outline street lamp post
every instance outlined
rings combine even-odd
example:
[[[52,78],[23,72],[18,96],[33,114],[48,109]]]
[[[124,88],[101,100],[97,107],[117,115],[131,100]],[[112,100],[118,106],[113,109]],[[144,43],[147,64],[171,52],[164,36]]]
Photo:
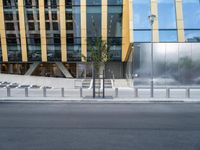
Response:
[[[148,16],[151,27],[151,98],[155,97],[154,96],[154,86],[153,77],[154,73],[153,60],[153,26],[156,16],[157,15],[151,14],[152,15]]]

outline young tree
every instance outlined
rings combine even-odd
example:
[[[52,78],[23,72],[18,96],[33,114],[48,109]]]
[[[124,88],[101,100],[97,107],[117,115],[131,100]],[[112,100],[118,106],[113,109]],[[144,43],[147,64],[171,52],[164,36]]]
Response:
[[[90,53],[89,59],[93,64],[97,73],[102,74],[102,72],[105,68],[105,66],[108,61],[110,61],[110,52],[109,54],[110,49],[110,45],[105,41],[100,38],[102,37],[95,37],[88,45],[88,49]],[[84,59],[87,60],[86,56],[83,56]]]
[[[93,66],[93,98],[95,98],[95,80],[97,74],[99,78],[102,77],[105,66],[108,61],[110,61],[110,45],[108,41],[102,40],[102,37],[99,37],[97,33],[96,27],[94,23],[93,21],[93,29],[94,37],[90,38],[93,39],[88,42],[88,47],[89,57],[82,55],[83,59],[87,62],[92,62]]]
[[[102,40],[102,37],[99,37],[97,33],[98,33],[97,30],[95,23],[93,21],[92,29],[93,35],[94,35],[88,43],[88,50],[90,54],[89,58],[87,58],[87,56],[82,55],[82,56],[87,63],[88,61],[88,60],[92,62],[95,69],[98,74],[102,74],[104,69],[107,62],[110,61],[110,46],[109,41]]]

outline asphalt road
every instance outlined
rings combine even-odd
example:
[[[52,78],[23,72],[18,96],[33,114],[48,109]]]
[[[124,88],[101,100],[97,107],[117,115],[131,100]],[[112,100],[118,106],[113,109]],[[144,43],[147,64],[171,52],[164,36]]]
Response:
[[[0,103],[0,150],[200,150],[200,104],[66,104],[62,103],[52,104],[41,104],[5,103]]]

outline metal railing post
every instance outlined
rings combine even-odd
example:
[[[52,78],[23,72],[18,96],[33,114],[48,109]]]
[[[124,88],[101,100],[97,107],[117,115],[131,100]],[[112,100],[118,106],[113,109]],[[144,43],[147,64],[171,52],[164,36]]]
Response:
[[[10,87],[7,87],[7,97],[11,97],[11,91]]]
[[[105,98],[105,70],[103,70],[103,98]]]
[[[134,93],[134,94],[137,99],[138,95],[138,88],[135,88]]]
[[[170,88],[166,88],[166,97],[169,98],[170,98]]]
[[[25,90],[25,97],[28,97],[28,87],[26,87]]]
[[[61,88],[61,97],[64,97],[64,88]]]
[[[117,99],[118,95],[118,88],[115,88],[115,96]]]
[[[190,98],[190,88],[187,88],[186,91],[186,98]]]
[[[83,91],[81,86],[80,91],[80,97],[83,97]]]
[[[43,97],[46,97],[47,95],[46,91],[47,93],[46,88],[46,87],[43,87]]]

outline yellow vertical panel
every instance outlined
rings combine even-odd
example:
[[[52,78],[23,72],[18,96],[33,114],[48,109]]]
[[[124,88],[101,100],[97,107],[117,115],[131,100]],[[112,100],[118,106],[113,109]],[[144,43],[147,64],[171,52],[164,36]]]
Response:
[[[159,30],[158,25],[158,1],[156,0],[151,0],[151,14],[156,15],[155,22],[154,20],[153,27],[153,42],[159,42],[159,32],[158,28]]]
[[[3,62],[7,62],[8,60],[7,44],[6,37],[5,26],[4,17],[3,2],[4,1],[0,0],[0,32],[1,42],[2,52]]]
[[[107,41],[107,22],[108,8],[107,0],[102,0],[102,27],[101,25],[102,29],[102,39],[103,41]]]
[[[24,2],[23,0],[19,0],[18,3],[18,10],[20,15],[19,16],[20,33],[21,45],[22,60],[23,62],[27,62],[27,47],[26,34],[25,23],[24,8]]]
[[[61,38],[61,58],[62,62],[66,62],[67,60],[67,50],[66,35],[66,17],[65,13],[66,15],[65,10],[65,0],[59,0],[60,12],[60,30],[61,34],[60,32]]]
[[[183,17],[182,4],[182,0],[176,0],[176,18],[177,24],[178,38],[178,42],[184,42],[185,41],[184,32],[184,28]]]
[[[46,35],[45,20],[45,11],[44,4],[44,0],[39,0],[39,8],[40,24],[40,30],[41,44],[41,48],[42,62],[47,62],[47,50],[46,39]]]
[[[129,16],[130,18],[129,13],[129,0],[123,0],[123,9],[122,24],[122,62],[126,61],[126,59],[128,54],[130,42],[130,26],[129,28],[130,23],[129,22],[130,20]]]
[[[133,43],[134,42],[133,31],[133,0],[129,0],[129,28],[130,34],[129,32],[130,38],[130,43]]]
[[[86,24],[86,0],[81,0],[81,55],[87,57],[87,32],[86,27],[87,29]],[[86,61],[82,56],[82,60],[83,62]]]

